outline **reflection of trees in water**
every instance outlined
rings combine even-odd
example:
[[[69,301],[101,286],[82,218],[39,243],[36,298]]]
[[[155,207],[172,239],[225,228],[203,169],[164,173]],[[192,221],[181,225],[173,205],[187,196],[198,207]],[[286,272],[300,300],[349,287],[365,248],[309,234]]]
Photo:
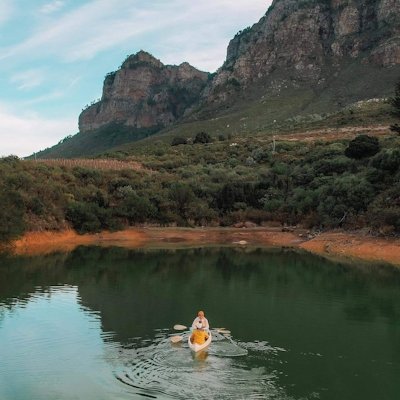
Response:
[[[65,263],[66,267],[76,276],[84,277],[88,275],[100,279],[106,274],[109,279],[117,279],[118,275],[128,273],[133,273],[132,268],[143,273],[142,269],[146,269],[147,278],[151,279],[151,275],[160,275],[180,279],[188,279],[196,275],[200,268],[216,269],[227,280],[237,275],[243,278],[249,278],[252,274],[257,272],[260,264],[260,257],[263,253],[261,249],[257,249],[250,253],[242,253],[240,249],[224,248],[205,248],[166,250],[130,250],[122,248],[80,247],[70,254]],[[278,259],[283,252],[279,251],[276,258]]]
[[[32,294],[41,291],[46,291],[50,286],[67,283],[69,278],[66,273],[64,265],[66,254],[61,253],[33,257],[5,257],[0,255],[0,302],[11,309],[15,306],[24,306],[25,302],[28,301]]]
[[[83,305],[100,312],[105,331],[114,331],[121,340],[127,340],[134,331],[144,335],[156,327],[168,327],[178,323],[190,324],[198,307],[221,310],[214,315],[220,319],[225,313],[231,313],[234,305],[241,312],[246,313],[250,307],[258,309],[267,296],[282,299],[296,299],[300,294],[329,301],[333,295],[341,298],[342,311],[347,318],[370,321],[379,316],[390,318],[400,317],[400,271],[390,267],[362,264],[338,264],[310,254],[286,248],[243,250],[239,247],[178,249],[138,250],[114,247],[107,248],[82,246],[67,254],[58,253],[44,256],[26,258],[20,257],[0,258],[0,303],[13,304],[12,299],[28,300],[31,294],[55,285],[66,284],[78,286]]]
[[[227,252],[221,252],[218,256],[218,258],[215,265],[215,269],[221,273],[221,275],[224,279],[229,281],[232,277],[236,276],[240,276],[241,278],[246,280],[250,278],[253,273],[259,272],[258,263],[249,261],[246,261],[242,259],[236,260],[232,254],[227,254]]]
[[[363,318],[370,318],[377,313],[392,317],[397,308],[390,305],[399,304],[398,295],[395,290],[382,292],[381,285],[394,287],[400,280],[400,274],[392,268],[376,267],[372,268],[363,264],[347,265],[334,263],[308,253],[299,253],[289,249],[282,248],[266,250],[260,249],[244,253],[241,248],[202,248],[183,250],[136,251],[116,248],[112,250],[97,248],[93,251],[97,256],[91,255],[82,263],[91,271],[90,276],[100,283],[100,278],[105,279],[106,291],[109,284],[117,284],[119,279],[124,281],[127,288],[137,287],[138,295],[134,300],[132,294],[127,296],[130,300],[130,308],[135,308],[137,304],[143,303],[147,293],[142,289],[147,287],[148,292],[159,285],[168,292],[163,295],[161,288],[151,297],[159,300],[161,309],[167,306],[180,309],[181,315],[177,315],[177,321],[192,315],[195,304],[202,303],[195,300],[213,292],[213,287],[225,286],[219,283],[220,279],[235,286],[238,293],[241,287],[247,292],[246,297],[251,296],[251,291],[263,290],[267,287],[281,296],[297,297],[302,287],[307,287],[312,295],[327,299],[332,293],[343,298],[349,297],[348,304],[345,300],[344,313],[352,307],[363,307],[366,311]],[[360,305],[354,303],[354,294],[367,296],[369,303]],[[229,294],[220,293],[213,300],[223,302],[229,298]],[[68,261],[72,264],[78,265],[72,256]],[[290,291],[282,292],[282,286],[289,287]],[[82,249],[84,257],[89,249]],[[124,290],[121,284],[118,290]],[[367,310],[368,306],[375,311]],[[355,315],[347,312],[350,317]],[[165,309],[165,313],[172,311]]]

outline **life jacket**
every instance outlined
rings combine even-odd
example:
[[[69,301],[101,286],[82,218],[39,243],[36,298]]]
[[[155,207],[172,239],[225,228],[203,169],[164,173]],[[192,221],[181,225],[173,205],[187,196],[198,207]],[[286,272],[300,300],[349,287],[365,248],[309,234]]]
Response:
[[[208,333],[204,331],[197,329],[195,329],[192,334],[190,340],[192,344],[204,344],[208,338]]]

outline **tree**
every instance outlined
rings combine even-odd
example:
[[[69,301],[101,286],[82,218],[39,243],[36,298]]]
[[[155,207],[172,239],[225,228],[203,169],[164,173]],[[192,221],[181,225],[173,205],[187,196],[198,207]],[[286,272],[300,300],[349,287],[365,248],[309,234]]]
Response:
[[[4,188],[4,184],[0,189],[0,242],[6,242],[23,235],[25,227],[24,219],[25,209],[25,205],[22,197],[19,192],[8,188]]]
[[[212,142],[212,138],[208,133],[204,132],[200,132],[198,133],[197,133],[193,142],[194,143],[201,143],[203,144],[210,143]]]
[[[358,159],[366,158],[373,156],[379,152],[380,148],[378,138],[367,135],[360,135],[353,139],[349,144],[345,151],[345,156],[349,158]]]
[[[136,222],[141,223],[154,219],[158,210],[156,208],[147,198],[138,196],[135,194],[131,194],[118,204],[115,210],[115,216],[125,218],[129,221],[130,225]]]
[[[394,97],[389,98],[388,102],[392,107],[391,115],[395,118],[400,119],[400,78],[399,78],[395,86],[395,93]],[[395,124],[390,126],[390,130],[394,131],[400,135],[400,127],[396,122]]]
[[[175,146],[183,144],[185,144],[183,145],[187,144],[187,139],[183,138],[184,137],[175,136],[172,140],[171,146]]]
[[[178,213],[180,217],[184,218],[189,205],[195,200],[195,196],[192,190],[188,185],[181,183],[176,183],[172,185],[169,191],[169,199],[175,203]]]
[[[395,174],[400,168],[400,149],[390,149],[388,150],[384,150],[371,159],[370,164],[373,167],[380,170],[384,170],[390,172],[388,173]]]
[[[96,204],[92,203],[73,202],[69,204],[65,215],[67,220],[72,223],[73,228],[80,234],[91,232],[101,232],[101,223],[97,215],[96,215],[99,208]]]

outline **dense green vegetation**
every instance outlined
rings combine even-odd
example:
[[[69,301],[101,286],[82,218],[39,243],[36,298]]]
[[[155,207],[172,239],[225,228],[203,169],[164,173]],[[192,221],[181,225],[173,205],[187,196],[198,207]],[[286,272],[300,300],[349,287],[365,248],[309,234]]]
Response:
[[[135,144],[130,143],[111,149],[109,141],[119,141],[131,133],[122,125],[106,127],[93,133],[98,140],[98,151],[108,149],[97,157],[141,163],[145,170],[132,169],[118,170],[110,168],[97,169],[89,166],[56,166],[45,162],[20,159],[14,156],[0,158],[0,242],[5,242],[15,238],[30,230],[58,230],[72,227],[80,233],[122,229],[137,224],[192,226],[228,226],[247,221],[262,225],[296,225],[308,229],[365,229],[372,234],[391,235],[400,234],[400,137],[395,129],[383,136],[368,135],[369,125],[396,123],[400,115],[400,86],[396,85],[395,96],[387,102],[377,99],[367,102],[359,102],[334,113],[299,116],[261,126],[252,124],[252,114],[242,117],[243,110],[237,112],[235,121],[231,117],[197,121],[191,124],[183,124]],[[91,136],[86,132],[86,139],[77,148],[76,143],[80,136],[65,139],[58,149],[81,151],[83,147],[90,147]],[[354,137],[352,126],[367,133]],[[332,139],[310,139],[319,134]]]
[[[171,145],[158,141],[148,145],[107,154],[108,157],[140,162],[147,170],[99,170],[86,167],[51,166],[42,162],[24,161],[12,156],[0,159],[0,195],[2,211],[0,215],[0,240],[5,241],[16,237],[27,230],[62,229],[70,225],[80,232],[98,232],[104,229],[116,230],[132,225],[145,223],[163,225],[176,224],[180,226],[229,226],[238,222],[251,221],[257,224],[296,225],[306,228],[331,229],[337,228],[350,229],[366,228],[372,233],[387,235],[400,233],[400,136],[390,135],[376,139],[364,134],[351,141],[354,136],[329,141],[322,139],[314,141],[284,140],[286,136],[268,137],[260,134],[247,137],[235,136],[223,141],[213,137],[213,143],[192,143]]]
[[[395,89],[395,93],[393,97],[389,98],[389,101],[388,101],[391,106],[391,115],[398,121],[400,118],[400,79],[396,82]],[[392,125],[391,124],[390,128],[392,131],[398,133],[400,136],[400,126],[396,123]]]

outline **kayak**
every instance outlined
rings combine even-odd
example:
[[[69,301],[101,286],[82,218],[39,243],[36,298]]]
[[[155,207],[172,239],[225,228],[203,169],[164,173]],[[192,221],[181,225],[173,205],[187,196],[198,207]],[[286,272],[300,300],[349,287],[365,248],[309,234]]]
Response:
[[[208,346],[209,346],[212,340],[212,336],[210,331],[209,334],[209,336],[205,343],[203,344],[198,344],[196,343],[192,344],[190,340],[190,334],[188,340],[188,344],[191,350],[195,352],[197,352],[204,349]]]

